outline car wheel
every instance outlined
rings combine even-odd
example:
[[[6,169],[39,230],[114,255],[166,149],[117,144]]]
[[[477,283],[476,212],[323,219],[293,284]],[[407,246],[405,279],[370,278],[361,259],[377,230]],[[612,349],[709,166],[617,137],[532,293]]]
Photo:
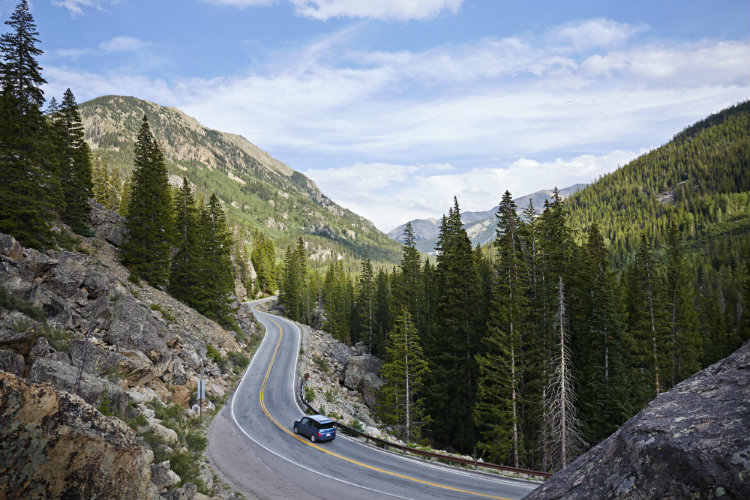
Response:
[[[316,441],[316,437],[314,433],[312,433],[310,438],[313,443],[317,442]]]
[[[298,428],[295,424],[293,431],[294,429],[294,433],[296,434],[299,434]]]

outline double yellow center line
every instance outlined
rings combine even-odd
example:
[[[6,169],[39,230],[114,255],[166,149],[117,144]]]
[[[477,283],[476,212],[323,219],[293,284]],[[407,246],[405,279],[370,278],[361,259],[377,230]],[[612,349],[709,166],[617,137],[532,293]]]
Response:
[[[511,500],[503,497],[457,488],[428,481],[401,474],[367,464],[358,461],[331,451],[313,443],[293,433],[285,426],[279,423],[269,412],[265,404],[265,392],[272,368],[275,362],[283,337],[283,328],[277,321],[271,320],[279,329],[279,337],[267,369],[259,394],[259,403],[263,412],[271,422],[284,432],[294,438],[303,443],[327,454],[363,468],[379,472],[384,474],[443,489],[472,495],[500,500]]]

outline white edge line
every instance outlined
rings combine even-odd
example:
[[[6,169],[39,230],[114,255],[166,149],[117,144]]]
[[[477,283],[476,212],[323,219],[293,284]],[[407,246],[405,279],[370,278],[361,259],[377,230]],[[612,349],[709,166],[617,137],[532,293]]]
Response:
[[[278,453],[262,444],[253,438],[239,423],[234,412],[234,405],[235,395],[239,392],[241,387],[250,371],[252,365],[257,356],[253,356],[253,359],[237,387],[233,395],[230,407],[230,413],[235,424],[246,437],[270,453],[286,461],[320,476],[352,486],[366,490],[396,498],[400,498],[404,500],[415,500],[409,497],[405,497],[363,486],[355,483],[349,482],[333,476],[328,475],[310,468]],[[261,347],[268,337],[264,336],[263,342],[261,343]],[[297,349],[297,358],[299,355],[299,349]],[[295,376],[296,374],[296,363],[295,365]],[[291,384],[294,385],[294,379]],[[255,312],[254,308],[251,309]],[[260,346],[257,352],[260,350]]]

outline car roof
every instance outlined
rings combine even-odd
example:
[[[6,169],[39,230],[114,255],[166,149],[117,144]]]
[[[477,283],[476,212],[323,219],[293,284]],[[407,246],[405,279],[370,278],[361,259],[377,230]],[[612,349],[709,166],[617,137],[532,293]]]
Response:
[[[327,417],[323,415],[318,414],[316,415],[312,415],[308,418],[314,419],[320,423],[333,423],[333,420],[332,420]]]

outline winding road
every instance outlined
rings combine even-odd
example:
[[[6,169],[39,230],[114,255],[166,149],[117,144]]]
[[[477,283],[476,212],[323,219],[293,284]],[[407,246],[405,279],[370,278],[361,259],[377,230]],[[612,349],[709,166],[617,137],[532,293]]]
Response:
[[[208,457],[226,482],[250,498],[276,499],[346,499],[355,500],[396,498],[405,499],[519,499],[533,490],[538,484],[445,466],[384,451],[339,434],[335,440],[324,443],[314,443],[293,433],[292,422],[304,414],[294,396],[296,371],[300,342],[300,330],[294,323],[283,318],[253,309],[254,314],[267,330],[265,337],[231,399],[213,422],[208,434],[209,442]]]

